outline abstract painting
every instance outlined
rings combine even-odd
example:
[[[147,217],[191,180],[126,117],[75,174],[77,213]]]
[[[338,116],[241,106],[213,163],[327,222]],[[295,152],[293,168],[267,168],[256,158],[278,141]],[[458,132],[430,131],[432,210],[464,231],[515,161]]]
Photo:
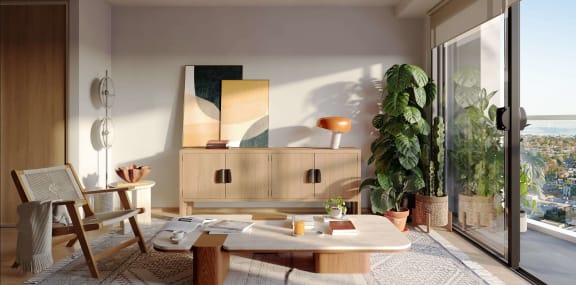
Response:
[[[240,147],[268,147],[269,112],[268,98],[269,96],[269,80],[222,80],[222,99],[220,125],[221,139],[240,142]]]
[[[228,79],[242,79],[243,67],[240,65],[221,65],[217,66],[209,65],[187,65],[185,69],[184,104],[183,131],[183,147],[201,147],[205,146],[208,140],[220,139],[221,88],[221,81]]]

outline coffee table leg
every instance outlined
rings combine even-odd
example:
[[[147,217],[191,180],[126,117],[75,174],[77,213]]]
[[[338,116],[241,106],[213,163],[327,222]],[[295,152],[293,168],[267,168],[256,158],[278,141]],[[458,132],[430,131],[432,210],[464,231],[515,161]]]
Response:
[[[228,235],[209,235],[204,232],[197,240],[192,248],[193,254],[193,285],[221,285],[223,284],[229,269],[229,253],[222,250],[222,246],[227,236]]]
[[[347,253],[314,253],[315,272],[320,273],[366,273],[370,272],[370,253],[358,252],[351,252]]]

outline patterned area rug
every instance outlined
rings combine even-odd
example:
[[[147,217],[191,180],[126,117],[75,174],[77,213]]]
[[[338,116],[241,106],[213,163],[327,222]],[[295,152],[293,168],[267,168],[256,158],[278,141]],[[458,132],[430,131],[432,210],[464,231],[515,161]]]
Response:
[[[371,255],[371,272],[367,274],[318,274],[310,272],[313,267],[311,256],[306,254],[272,254],[236,255],[231,256],[230,269],[225,285],[247,284],[296,284],[300,285],[335,284],[360,285],[370,284],[503,284],[500,280],[470,260],[436,233],[427,234],[411,229],[407,234],[412,243],[412,250],[405,252],[388,254],[376,253]],[[173,284],[192,284],[192,255],[181,253],[166,253],[158,252],[151,248],[148,255],[140,254],[137,246],[133,245],[117,254],[98,263],[102,278],[98,280],[92,279],[80,250],[55,264],[50,268],[27,281],[28,284]],[[102,236],[92,242],[95,252],[119,241],[129,238],[133,235],[122,235],[118,229]],[[152,225],[140,227],[149,246],[154,235],[163,224],[164,220],[155,219]]]

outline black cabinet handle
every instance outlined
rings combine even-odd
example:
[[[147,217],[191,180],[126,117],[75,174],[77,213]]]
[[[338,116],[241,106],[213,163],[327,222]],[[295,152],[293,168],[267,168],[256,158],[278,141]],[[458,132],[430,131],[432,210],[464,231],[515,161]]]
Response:
[[[314,183],[321,183],[321,170],[319,169],[314,169]]]
[[[306,183],[314,183],[314,169],[309,169],[308,171],[307,169],[306,176]]]
[[[232,178],[231,171],[230,169],[224,169],[224,183],[230,183],[232,182]]]
[[[215,171],[215,175],[214,179],[215,183],[219,184],[223,183],[227,183],[224,181],[226,180],[225,173],[225,169],[219,169]]]

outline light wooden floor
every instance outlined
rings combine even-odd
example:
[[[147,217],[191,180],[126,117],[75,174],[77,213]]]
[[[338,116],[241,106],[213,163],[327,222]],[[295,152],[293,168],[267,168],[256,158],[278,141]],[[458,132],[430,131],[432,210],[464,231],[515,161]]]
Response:
[[[442,227],[434,229],[448,241],[461,250],[473,260],[482,266],[500,279],[506,284],[530,284],[523,279],[491,257],[468,242],[457,234],[445,231]],[[15,228],[0,228],[0,284],[4,285],[13,284],[23,284],[24,281],[32,277],[34,274],[25,274],[21,273],[16,269],[11,268],[14,261],[16,244],[17,232]],[[69,255],[79,248],[78,242],[71,249],[65,246],[67,240],[65,236],[54,238],[53,247],[53,257],[55,262]],[[153,209],[151,213],[155,216],[172,217],[177,216],[177,211],[174,209]],[[88,239],[91,240],[107,232],[110,229],[102,229],[104,230],[88,232]]]

